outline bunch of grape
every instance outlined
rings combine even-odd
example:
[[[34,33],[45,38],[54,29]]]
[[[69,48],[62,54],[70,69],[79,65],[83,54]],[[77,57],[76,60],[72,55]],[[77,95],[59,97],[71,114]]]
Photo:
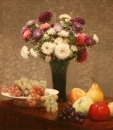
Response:
[[[23,92],[23,96],[27,96],[31,93],[33,86],[39,86],[43,88],[46,88],[47,82],[44,80],[38,80],[40,81],[34,80],[29,80],[26,78],[22,78],[24,77],[20,78],[19,80],[15,80],[14,84],[15,84],[20,87],[20,88]]]
[[[57,95],[48,95],[41,97],[41,101],[43,101],[45,108],[46,106],[46,111],[48,112],[52,112],[53,113],[57,111],[58,109],[58,105],[57,101],[58,97]]]
[[[59,121],[63,121],[66,122],[66,121],[78,123],[83,124],[84,122],[84,118],[87,116],[85,114],[80,112],[76,112],[75,108],[71,107],[72,106],[67,106],[67,107],[60,112],[59,111],[58,117],[57,117]]]
[[[16,97],[22,96],[23,94],[22,90],[16,85],[11,85],[13,86],[5,87],[5,86],[1,88],[1,92],[8,93],[9,93],[9,95]]]
[[[42,96],[44,96],[45,90],[46,89],[39,86],[33,86],[28,96],[29,97],[31,97],[27,99],[26,102],[26,104],[27,102],[29,106],[32,107],[36,107],[38,103],[39,103]]]

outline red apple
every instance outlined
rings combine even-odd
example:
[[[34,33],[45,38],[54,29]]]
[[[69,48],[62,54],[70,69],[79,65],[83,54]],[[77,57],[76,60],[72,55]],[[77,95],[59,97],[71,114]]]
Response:
[[[83,90],[79,88],[73,88],[70,92],[69,99],[71,103],[73,103],[78,99],[81,97],[86,95],[86,92]]]
[[[96,102],[90,106],[88,114],[89,118],[95,121],[102,121],[107,120],[110,116],[110,110],[107,104],[103,101],[99,102]]]

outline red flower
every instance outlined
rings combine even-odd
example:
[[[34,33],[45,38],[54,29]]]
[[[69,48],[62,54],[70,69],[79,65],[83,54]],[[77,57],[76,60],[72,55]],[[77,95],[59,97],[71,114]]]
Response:
[[[52,13],[48,11],[46,11],[42,13],[39,15],[38,21],[43,23],[46,22],[50,21],[52,16]]]
[[[31,31],[29,29],[25,31],[22,37],[24,40],[25,40],[30,37],[31,33]]]
[[[83,33],[79,33],[77,36],[76,41],[78,45],[86,45],[85,40],[87,35]]]
[[[77,61],[81,63],[87,60],[87,58],[88,52],[87,54],[86,49],[82,49],[81,51],[80,49],[78,60]]]

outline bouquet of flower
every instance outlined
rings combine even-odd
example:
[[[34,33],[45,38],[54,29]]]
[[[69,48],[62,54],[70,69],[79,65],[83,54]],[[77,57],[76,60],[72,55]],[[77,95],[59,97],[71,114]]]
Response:
[[[63,14],[59,16],[59,22],[55,23],[51,23],[52,13],[48,11],[45,11],[40,14],[37,20],[29,20],[26,24],[22,29],[21,32],[23,40],[32,44],[33,44],[33,47],[29,49],[25,46],[23,46],[21,50],[21,54],[23,58],[27,59],[29,55],[31,55],[35,57],[39,57],[44,58],[47,62],[51,62],[51,60],[70,60],[74,58],[75,58],[76,61],[81,63],[85,61],[87,58],[88,53],[87,50],[88,47],[91,47],[96,44],[99,40],[96,34],[93,34],[93,36],[91,36],[87,34],[82,32],[83,30],[83,26],[85,25],[85,21],[83,18],[79,17],[72,18],[67,14]]]

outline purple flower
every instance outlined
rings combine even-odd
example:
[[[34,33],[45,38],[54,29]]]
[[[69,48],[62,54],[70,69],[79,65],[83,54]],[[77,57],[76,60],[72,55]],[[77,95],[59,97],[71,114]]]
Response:
[[[73,25],[73,29],[74,27],[75,31],[79,32],[83,30],[83,26],[79,23],[78,22],[74,22]]]
[[[60,32],[63,28],[61,24],[59,23],[57,23],[52,27],[56,30],[54,31]]]
[[[35,24],[35,20],[30,20],[25,24],[28,26],[34,25]]]
[[[70,20],[72,23],[77,22],[83,25],[85,24],[85,20],[84,19],[80,17],[76,17],[76,18]]]
[[[52,16],[52,13],[48,11],[44,11],[46,12],[42,12],[39,16],[38,21],[40,22],[44,22],[42,23],[50,21]]]
[[[86,36],[85,41],[86,45],[91,46],[95,44],[95,43],[94,39],[90,36]]]
[[[27,29],[28,31],[28,26],[27,25],[23,27],[21,31],[22,36]]]
[[[41,38],[42,38],[42,37],[44,34],[43,30],[37,29],[35,29],[32,34],[33,39],[37,40]]]

